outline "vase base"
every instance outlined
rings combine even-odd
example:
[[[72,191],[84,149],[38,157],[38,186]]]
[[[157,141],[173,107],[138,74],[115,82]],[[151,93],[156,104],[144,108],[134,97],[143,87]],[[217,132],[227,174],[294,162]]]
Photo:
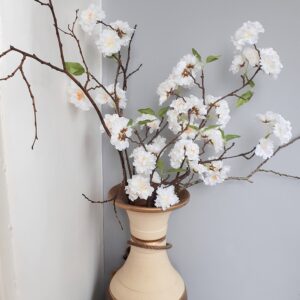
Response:
[[[121,300],[123,299],[118,299],[114,297],[109,288],[108,290],[108,300]],[[187,295],[186,289],[185,288],[183,295],[177,300],[188,300]]]

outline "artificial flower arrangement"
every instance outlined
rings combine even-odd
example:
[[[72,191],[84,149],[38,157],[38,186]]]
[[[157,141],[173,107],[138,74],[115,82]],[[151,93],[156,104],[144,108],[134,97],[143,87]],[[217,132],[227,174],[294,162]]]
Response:
[[[207,91],[205,83],[205,71],[208,65],[218,60],[219,56],[213,55],[203,58],[196,49],[181,58],[165,81],[159,85],[157,90],[159,109],[154,109],[149,107],[138,109],[140,115],[135,119],[128,118],[123,115],[127,105],[127,90],[129,79],[139,71],[142,65],[134,69],[130,69],[130,63],[132,44],[137,26],[131,27],[125,21],[104,22],[105,12],[92,3],[86,10],[76,12],[74,21],[66,29],[59,27],[52,0],[33,0],[51,11],[61,61],[59,65],[55,65],[34,54],[12,46],[0,54],[0,60],[13,52],[21,54],[20,63],[12,72],[0,80],[7,80],[20,73],[26,85],[32,100],[35,133],[32,149],[38,139],[37,111],[34,93],[24,70],[24,65],[27,60],[34,60],[65,76],[70,80],[69,93],[70,102],[83,111],[95,110],[101,124],[99,132],[107,134],[111,144],[116,150],[120,159],[123,178],[122,183],[112,188],[109,199],[104,201],[94,201],[83,194],[86,199],[94,203],[113,202],[114,206],[126,210],[130,223],[131,236],[129,242],[130,252],[123,266],[113,275],[108,289],[109,299],[130,300],[134,299],[145,300],[187,300],[187,292],[184,281],[171,264],[166,253],[171,246],[166,240],[168,218],[172,210],[180,208],[188,202],[189,196],[187,188],[199,183],[211,186],[230,180],[244,180],[250,182],[255,173],[264,172],[296,179],[300,177],[264,169],[264,165],[281,150],[300,140],[300,136],[292,137],[291,123],[279,114],[269,111],[257,115],[259,121],[266,129],[266,134],[248,151],[236,154],[230,154],[239,135],[226,132],[226,126],[230,120],[230,107],[227,100],[235,101],[236,108],[246,104],[252,99],[257,73],[263,73],[276,79],[282,70],[282,65],[276,51],[271,48],[259,48],[257,44],[259,35],[265,31],[259,22],[245,22],[231,38],[237,52],[228,70],[241,77],[241,85],[223,96],[218,97],[210,95]],[[102,55],[116,63],[116,75],[108,85],[104,84],[90,71],[77,34],[77,23],[86,34],[97,36],[96,45]],[[230,176],[230,167],[228,163],[231,159],[242,158],[249,160],[255,156],[261,157],[261,162],[248,175],[239,177]],[[82,62],[69,62],[65,57],[61,35],[69,37],[76,43]]]
[[[282,70],[282,65],[276,51],[271,48],[259,48],[257,44],[259,35],[265,31],[259,22],[245,22],[231,38],[237,52],[230,67],[231,72],[241,77],[241,86],[219,97],[210,95],[205,88],[205,70],[210,63],[218,60],[219,56],[213,55],[203,58],[196,49],[181,58],[165,81],[160,84],[157,89],[159,109],[145,108],[138,109],[140,116],[134,119],[123,116],[127,105],[127,88],[129,79],[138,72],[142,65],[131,71],[129,66],[133,40],[137,26],[131,27],[125,21],[105,22],[105,12],[93,4],[81,12],[77,11],[74,22],[65,29],[59,27],[52,1],[45,2],[38,0],[33,1],[49,8],[53,19],[61,61],[59,67],[35,55],[12,46],[1,54],[0,59],[12,52],[18,52],[22,57],[20,63],[12,73],[0,80],[11,79],[16,73],[20,72],[28,88],[32,100],[35,122],[35,136],[33,146],[37,140],[37,113],[35,101],[31,86],[24,71],[24,64],[29,58],[66,75],[70,81],[69,96],[70,102],[83,111],[94,109],[101,123],[99,132],[106,133],[112,146],[116,149],[121,162],[123,177],[123,187],[130,203],[150,207],[157,207],[165,210],[179,202],[178,192],[200,182],[210,186],[221,183],[228,179],[251,181],[251,177],[258,172],[269,172],[279,175],[283,175],[275,171],[263,169],[264,164],[280,150],[300,139],[299,137],[292,138],[292,128],[290,122],[279,114],[270,111],[258,115],[258,119],[267,131],[254,147],[248,151],[234,155],[229,154],[239,136],[226,132],[226,126],[230,120],[230,110],[227,100],[232,99],[238,107],[246,104],[253,97],[254,81],[259,72],[276,79]],[[106,85],[99,81],[90,71],[83,53],[80,41],[76,33],[76,24],[89,35],[97,35],[95,43],[102,55],[116,63],[116,74],[111,84]],[[249,160],[256,155],[263,160],[249,175],[242,177],[230,177],[230,167],[226,162],[239,156]],[[66,35],[75,41],[82,59],[81,63],[67,61],[63,50],[61,35]],[[169,140],[163,135],[167,131],[171,132],[172,136]],[[197,94],[190,94],[189,89],[198,88]],[[111,109],[109,113],[103,114],[103,107]],[[296,176],[284,174],[285,176],[300,179]]]

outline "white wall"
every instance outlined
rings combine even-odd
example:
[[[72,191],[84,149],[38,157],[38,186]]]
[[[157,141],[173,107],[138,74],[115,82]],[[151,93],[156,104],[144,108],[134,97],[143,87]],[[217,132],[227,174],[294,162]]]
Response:
[[[94,112],[84,113],[78,111],[67,103],[66,96],[67,82],[65,78],[35,63],[27,61],[25,70],[32,84],[37,101],[39,130],[39,140],[33,152],[30,148],[33,136],[33,118],[30,100],[24,84],[19,76],[1,85],[1,121],[3,136],[1,141],[4,152],[1,156],[6,168],[6,173],[0,168],[1,195],[0,212],[6,214],[1,219],[1,227],[6,233],[1,232],[1,243],[10,246],[0,248],[2,258],[10,253],[10,263],[4,266],[5,285],[9,293],[16,294],[16,300],[68,300],[96,299],[101,287],[102,246],[102,206],[94,206],[82,199],[81,193],[86,193],[95,199],[101,197],[101,141],[98,122]],[[0,10],[3,34],[1,48],[5,48],[10,44],[26,49],[55,63],[59,63],[57,48],[53,46],[55,41],[52,23],[47,9],[30,0],[2,0]],[[88,4],[86,0],[62,1],[53,1],[63,26],[73,21],[73,13],[76,8],[83,8]],[[96,73],[100,74],[100,59],[91,41],[85,40],[84,47]],[[19,57],[13,55],[1,65],[1,75],[12,69]],[[66,47],[67,59],[71,61],[79,59],[73,43],[68,42]],[[4,197],[2,187],[6,180],[7,197]],[[6,295],[5,300],[15,300],[12,295]]]

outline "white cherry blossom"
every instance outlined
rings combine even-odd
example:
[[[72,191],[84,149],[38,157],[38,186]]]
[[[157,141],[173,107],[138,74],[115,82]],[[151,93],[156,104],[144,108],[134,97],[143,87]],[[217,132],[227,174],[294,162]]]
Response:
[[[268,48],[264,49],[260,49],[260,64],[262,69],[266,74],[271,75],[276,79],[280,73],[283,67],[280,60],[279,56],[276,51],[272,48]]]
[[[265,31],[261,23],[257,22],[247,21],[237,30],[235,34],[232,38],[232,41],[237,50],[242,50],[243,47],[247,45],[252,45],[257,43],[259,34],[264,32]]]
[[[120,87],[118,82],[116,85],[116,88],[114,84],[111,84],[105,87],[106,91],[102,88],[100,88],[95,99],[97,103],[101,105],[107,104],[111,107],[115,109],[116,105],[113,99],[118,102],[119,106],[119,108],[124,109],[126,108],[127,103],[126,92],[122,89]]]
[[[147,198],[151,196],[154,190],[154,189],[150,184],[150,178],[142,175],[133,175],[131,179],[128,179],[128,184],[125,188],[125,191],[131,201],[134,201],[138,199],[142,199],[147,200]]]
[[[158,135],[150,144],[146,145],[147,150],[157,155],[160,153],[165,146],[166,144],[166,138],[162,137],[163,136]]]
[[[256,155],[263,158],[263,159],[267,159],[273,156],[274,150],[274,145],[273,141],[269,138],[264,138],[260,139],[259,143],[256,147],[255,152]]]
[[[128,46],[129,43],[132,35],[134,31],[135,30],[131,28],[128,23],[123,21],[118,20],[109,24],[116,30],[116,31],[121,41],[121,45],[124,46]]]
[[[146,175],[150,175],[155,168],[156,166],[156,156],[150,152],[146,151],[142,146],[139,147],[134,149],[131,155],[129,156],[133,158],[133,166],[134,166],[137,173],[140,174]]]
[[[82,11],[79,18],[79,23],[83,31],[91,35],[97,23],[97,21],[101,21],[106,18],[105,17],[105,12],[99,7],[93,4],[91,4],[87,9]]]
[[[129,121],[130,120],[124,117],[118,117],[111,125],[111,137],[110,141],[113,146],[119,151],[122,151],[129,147],[129,144],[128,137],[130,137],[132,133],[132,128],[128,126]]]
[[[246,47],[243,51],[243,55],[246,59],[249,65],[252,67],[258,66],[259,64],[260,59],[258,51],[255,48],[251,47]]]
[[[73,104],[76,107],[84,111],[89,111],[91,108],[91,104],[86,96],[82,90],[72,81],[71,81],[68,88],[69,102]]]
[[[166,101],[167,101],[177,88],[178,87],[174,80],[170,79],[165,80],[167,81],[162,82],[159,86],[157,90],[157,94],[159,95],[159,104],[161,105]]]
[[[118,35],[117,32],[111,29],[104,29],[100,34],[99,40],[96,41],[96,44],[104,56],[111,56],[116,53],[120,51],[121,47],[121,40]]]
[[[167,186],[162,186],[158,188],[156,192],[157,195],[155,201],[155,206],[161,208],[163,209],[161,210],[165,210],[169,208],[179,202],[179,198],[178,197],[175,193],[175,189],[174,186],[170,186],[166,187]]]

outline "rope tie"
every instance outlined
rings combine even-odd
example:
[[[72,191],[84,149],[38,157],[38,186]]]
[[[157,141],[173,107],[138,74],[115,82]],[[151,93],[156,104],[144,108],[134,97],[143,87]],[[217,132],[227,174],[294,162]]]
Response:
[[[171,248],[172,248],[172,244],[168,243],[165,244],[167,245],[149,245],[152,243],[162,242],[166,240],[166,236],[163,237],[155,240],[144,240],[137,238],[132,235],[131,236],[131,240],[130,240],[127,242],[129,245],[145,249],[158,250],[167,250]]]

